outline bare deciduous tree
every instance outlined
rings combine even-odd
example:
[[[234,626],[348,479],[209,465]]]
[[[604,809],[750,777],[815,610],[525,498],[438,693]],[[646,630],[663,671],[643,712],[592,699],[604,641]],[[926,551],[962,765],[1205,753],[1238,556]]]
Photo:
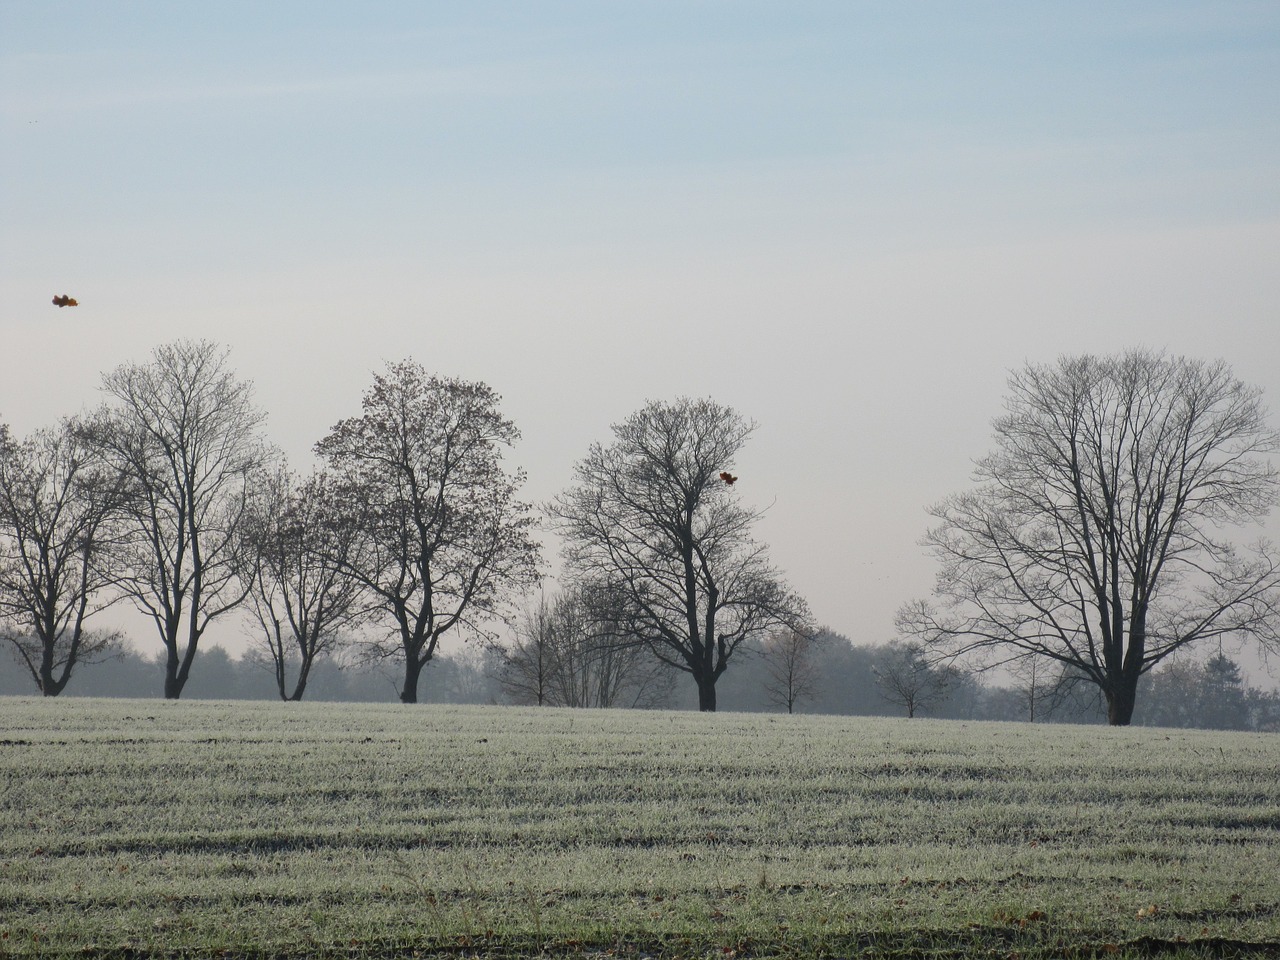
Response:
[[[227,361],[228,351],[208,341],[181,341],[155,349],[150,363],[122,365],[102,378],[108,404],[83,433],[128,483],[125,510],[126,536],[118,551],[120,570],[117,584],[143,614],[152,620],[166,650],[164,696],[176,700],[187,682],[201,637],[210,623],[240,605],[248,590],[241,576],[241,532],[251,492],[272,454],[259,433],[265,415],[253,404],[251,384],[236,378]]]
[[[549,602],[544,595],[538,597],[537,604],[523,611],[516,625],[510,646],[502,648],[499,681],[504,692],[514,703],[540,706],[552,705],[552,685],[557,663],[559,630],[554,602]]]
[[[952,668],[932,662],[922,644],[915,642],[900,642],[888,644],[873,667],[882,696],[886,701],[905,707],[908,718],[913,718],[919,710],[929,708],[945,701],[957,679]]]
[[[793,629],[772,632],[765,640],[761,653],[764,660],[766,677],[764,688],[770,703],[783,707],[791,714],[801,699],[811,696],[817,691],[821,679],[819,667],[814,655],[814,646],[817,635]]]
[[[976,466],[977,489],[948,499],[932,510],[939,523],[924,540],[941,562],[933,603],[915,603],[899,612],[899,628],[955,654],[986,652],[1009,659],[1032,655],[1059,662],[1097,686],[1106,698],[1111,725],[1130,724],[1141,676],[1172,653],[1204,640],[1232,633],[1274,641],[1280,569],[1265,544],[1247,553],[1232,544],[1223,529],[1257,521],[1276,500],[1277,474],[1266,458],[1280,445],[1260,402],[1259,391],[1239,382],[1225,366],[1134,350],[1121,356],[1064,358],[1052,366],[1030,366],[1011,377],[1007,413],[995,422],[996,449]]]
[[[89,617],[111,603],[114,597],[105,590],[111,584],[110,520],[120,503],[120,487],[68,421],[55,429],[38,431],[23,442],[12,441],[6,427],[0,427],[0,615],[6,622],[3,632],[44,696],[61,694],[78,664],[91,663],[116,654],[122,646],[119,632],[87,629]]]
[[[641,640],[635,610],[629,606],[625,592],[605,582],[585,580],[572,586],[567,595],[573,614],[566,618],[569,626],[562,633],[562,652],[554,678],[560,699],[565,705],[602,708],[619,707],[652,709],[664,705],[669,699],[675,673],[665,662],[653,656]]]
[[[767,560],[765,548],[751,538],[751,527],[761,514],[743,505],[734,493],[732,464],[754,426],[734,411],[711,400],[680,399],[672,403],[651,402],[614,428],[614,441],[608,448],[596,443],[575,469],[575,484],[556,499],[549,509],[566,541],[565,558],[576,577],[601,580],[620,590],[632,615],[636,638],[663,662],[690,675],[698,686],[700,710],[711,711],[716,708],[716,683],[741,645],[779,627],[802,628],[808,619],[807,606],[784,582]]]
[[[1014,689],[1026,712],[1026,719],[1032,723],[1052,717],[1062,708],[1069,705],[1079,711],[1085,707],[1089,699],[1097,700],[1100,692],[1083,674],[1063,663],[1039,656],[1028,654],[1010,663],[1009,670],[1017,682]]]
[[[515,497],[524,473],[504,470],[501,453],[520,437],[517,428],[497,410],[500,398],[486,384],[430,376],[416,362],[391,363],[363,396],[362,415],[339,422],[315,449],[327,461],[356,539],[342,569],[368,592],[372,613],[388,628],[386,639],[371,642],[374,654],[404,659],[403,703],[417,703],[419,678],[445,632],[460,628],[485,637],[485,622],[509,617],[507,597],[537,582],[540,549],[531,536],[531,509]]]
[[[344,640],[344,631],[360,613],[361,586],[343,570],[349,559],[355,534],[348,517],[335,507],[333,494],[322,473],[300,481],[283,468],[267,477],[256,499],[246,531],[247,552],[255,561],[246,575],[250,577],[249,605],[258,629],[254,634],[257,649],[265,653],[282,700],[302,700],[311,669],[318,658],[332,654]]]
[[[597,584],[573,584],[549,601],[543,598],[525,614],[513,644],[504,650],[503,688],[518,702],[588,708],[651,707],[664,703],[670,687],[671,670],[649,654],[634,633],[620,593]]]
[[[503,666],[501,680],[504,691],[517,703],[557,706],[607,708],[616,706],[651,707],[664,701],[669,685],[669,669],[650,655],[626,628],[623,614],[610,602],[617,598],[607,590],[573,584],[550,601],[543,597],[524,613],[511,644],[501,650]]]

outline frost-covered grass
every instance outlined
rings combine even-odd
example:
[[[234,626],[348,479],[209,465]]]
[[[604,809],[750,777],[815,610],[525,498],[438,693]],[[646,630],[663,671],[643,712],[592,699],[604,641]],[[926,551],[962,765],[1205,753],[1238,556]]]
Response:
[[[1042,954],[1126,955],[1185,940],[1188,956],[1280,942],[1280,735],[818,717],[461,707],[0,698],[0,954],[361,956],[577,954],[735,956]]]

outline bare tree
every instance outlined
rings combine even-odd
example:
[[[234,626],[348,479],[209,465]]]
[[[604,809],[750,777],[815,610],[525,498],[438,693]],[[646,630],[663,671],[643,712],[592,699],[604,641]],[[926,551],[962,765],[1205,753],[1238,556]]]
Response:
[[[1026,712],[1027,722],[1050,719],[1066,707],[1073,715],[1096,714],[1101,708],[1100,691],[1079,671],[1066,664],[1040,656],[1027,654],[1008,664],[1009,671],[1017,682],[1013,690]]]
[[[1018,699],[1025,708],[1027,721],[1033,723],[1051,713],[1053,704],[1057,701],[1062,684],[1067,678],[1060,665],[1039,656],[1027,655],[1012,662],[1009,666],[1009,671],[1017,682],[1013,689]]]
[[[807,605],[785,585],[749,532],[761,513],[743,506],[734,492],[733,462],[754,427],[733,410],[712,401],[681,398],[671,403],[651,402],[613,429],[614,441],[608,448],[596,443],[575,469],[575,483],[548,508],[566,541],[565,557],[571,571],[580,578],[602,580],[621,591],[633,615],[635,637],[665,664],[690,674],[699,689],[699,709],[712,712],[716,706],[716,683],[741,645],[779,627],[802,628],[808,617]]]
[[[1274,642],[1280,569],[1265,544],[1246,554],[1232,544],[1223,530],[1259,520],[1276,500],[1278,476],[1266,458],[1278,449],[1280,438],[1268,427],[1258,391],[1237,381],[1226,366],[1134,350],[1121,356],[1064,358],[1053,366],[1030,366],[1011,377],[1007,413],[995,422],[996,450],[977,464],[977,489],[947,499],[932,510],[939,523],[924,540],[941,563],[933,603],[915,603],[899,613],[899,628],[955,654],[986,652],[1005,659],[1033,655],[1061,663],[1097,686],[1106,698],[1111,725],[1130,724],[1140,677],[1175,651],[1230,632]]]
[[[898,642],[887,645],[873,667],[882,696],[886,701],[905,707],[908,718],[913,718],[917,711],[935,706],[946,700],[957,678],[952,668],[931,661],[923,645],[917,642]]]
[[[789,714],[794,712],[795,706],[801,699],[811,696],[817,691],[821,677],[814,649],[817,635],[794,629],[784,629],[770,634],[764,642],[761,653],[764,661],[766,678],[764,688],[769,702],[786,709]]]
[[[555,704],[574,707],[653,707],[665,702],[670,689],[672,671],[637,640],[633,614],[622,591],[603,583],[586,581],[569,586],[554,603],[553,642],[555,653],[551,675],[552,698]]]
[[[250,579],[249,606],[258,629],[253,635],[272,671],[281,700],[301,701],[315,660],[335,652],[346,636],[344,631],[360,613],[361,587],[345,572],[356,530],[335,506],[333,494],[322,473],[300,481],[284,467],[265,478],[245,531],[248,555],[255,561],[245,574]]]
[[[536,605],[526,609],[520,616],[510,645],[501,649],[501,668],[499,680],[504,693],[516,703],[543,706],[552,704],[552,683],[556,667],[558,626],[553,602],[549,603],[544,595],[540,595]]]
[[[515,498],[524,473],[504,471],[501,453],[520,437],[515,425],[498,412],[499,396],[483,383],[428,376],[420,365],[406,361],[388,366],[362,398],[362,415],[339,422],[315,449],[329,463],[343,507],[356,533],[351,552],[340,567],[369,593],[372,615],[387,628],[386,637],[372,642],[374,654],[404,659],[403,703],[417,703],[419,678],[444,633],[455,628],[484,636],[487,621],[509,618],[507,598],[537,582],[540,551],[531,534],[531,507]]]
[[[607,591],[573,584],[549,600],[544,595],[522,615],[511,645],[500,648],[502,663],[501,683],[506,694],[518,703],[557,706],[603,708],[619,706],[652,707],[664,700],[669,687],[669,670],[646,651],[624,627],[623,614],[610,603],[616,598]]]
[[[39,430],[23,442],[12,441],[6,427],[0,426],[0,614],[6,622],[3,633],[45,697],[63,692],[77,664],[96,662],[121,651],[121,635],[116,631],[90,631],[87,620],[114,600],[106,589],[114,578],[110,565],[110,520],[119,506],[121,489],[90,447],[85,445],[69,421],[52,430]]]
[[[122,365],[102,378],[108,404],[83,433],[127,482],[129,493],[125,506],[126,539],[120,544],[118,586],[155,625],[166,651],[164,696],[176,700],[187,682],[201,638],[210,623],[237,607],[246,597],[247,586],[238,573],[243,561],[241,528],[254,484],[272,455],[259,433],[265,415],[253,404],[251,384],[237,379],[227,363],[227,350],[207,341],[181,341],[155,349],[150,363]]]

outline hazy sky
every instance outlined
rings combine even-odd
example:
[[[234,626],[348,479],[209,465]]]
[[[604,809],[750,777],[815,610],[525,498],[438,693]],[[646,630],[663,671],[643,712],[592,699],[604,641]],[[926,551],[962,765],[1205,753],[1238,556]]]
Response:
[[[226,343],[238,372],[255,383],[273,437],[301,467],[332,423],[358,412],[361,393],[384,361],[412,357],[437,373],[488,381],[525,435],[513,458],[529,472],[526,498],[542,502],[569,483],[573,462],[648,398],[714,396],[760,423],[736,468],[743,498],[771,508],[758,533],[821,621],[859,641],[888,640],[896,607],[930,590],[934,565],[918,545],[929,504],[967,485],[973,460],[987,451],[1009,369],[1069,353],[1118,351],[1138,344],[1227,361],[1280,409],[1280,4],[1273,2],[737,2],[341,3],[0,1],[0,417],[21,433],[98,402],[100,373],[182,336]],[[158,645],[144,623],[133,634],[148,651]],[[78,297],[79,308],[52,307],[54,293]]]

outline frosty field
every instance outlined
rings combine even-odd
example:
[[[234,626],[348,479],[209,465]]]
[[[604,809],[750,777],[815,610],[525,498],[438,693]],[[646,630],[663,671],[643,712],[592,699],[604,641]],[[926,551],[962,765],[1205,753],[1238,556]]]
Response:
[[[384,956],[475,955],[756,956],[1143,955],[1171,950],[1190,957],[1280,950],[1280,735],[821,717],[462,707],[0,698],[0,956]]]

